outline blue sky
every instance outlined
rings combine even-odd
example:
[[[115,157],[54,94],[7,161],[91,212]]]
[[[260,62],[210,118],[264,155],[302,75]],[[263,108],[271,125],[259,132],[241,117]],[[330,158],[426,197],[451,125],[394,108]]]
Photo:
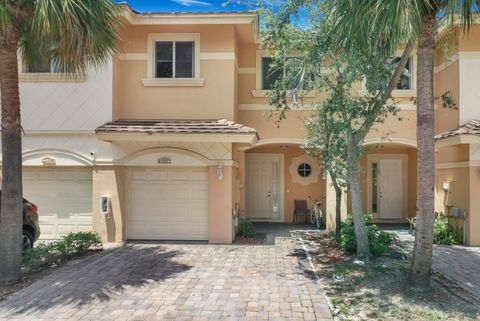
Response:
[[[245,5],[239,5],[237,0],[233,0],[229,5],[225,6],[222,5],[228,1],[226,0],[126,0],[132,8],[138,11],[145,12],[159,11],[174,12],[195,11],[193,12],[206,11],[238,11],[252,9],[252,8]],[[248,1],[253,3],[256,1]]]

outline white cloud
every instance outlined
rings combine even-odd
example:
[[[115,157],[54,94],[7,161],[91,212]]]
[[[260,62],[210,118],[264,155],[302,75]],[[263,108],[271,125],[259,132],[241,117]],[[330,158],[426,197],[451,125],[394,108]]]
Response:
[[[171,0],[171,1],[183,6],[188,6],[186,7],[195,6],[211,6],[212,4],[208,2],[197,0]]]

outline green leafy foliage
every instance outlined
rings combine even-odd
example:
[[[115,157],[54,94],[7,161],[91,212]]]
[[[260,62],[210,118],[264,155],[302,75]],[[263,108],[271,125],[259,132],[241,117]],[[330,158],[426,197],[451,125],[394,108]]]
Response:
[[[251,238],[256,236],[257,233],[253,224],[250,220],[246,218],[242,218],[239,223],[239,229],[238,233],[243,237]]]
[[[391,245],[395,242],[396,238],[395,234],[383,231],[380,230],[377,225],[373,224],[367,224],[372,218],[372,214],[365,214],[364,217],[365,222],[367,225],[367,231],[369,242],[370,249],[371,253],[375,256],[381,255],[387,251]],[[339,241],[341,245],[347,252],[352,253],[356,253],[356,240],[355,236],[353,219],[352,215],[348,215],[346,220],[342,224],[341,232],[340,236]]]
[[[462,240],[463,234],[463,229],[456,229],[454,225],[451,222],[451,218],[443,213],[436,213],[436,216],[434,224],[434,233],[433,240],[434,244],[445,245],[449,245],[460,244]],[[411,229],[414,230],[416,223],[416,218],[410,219]]]
[[[73,258],[81,256],[89,252],[93,248],[101,246],[101,240],[99,236],[96,232],[79,232],[77,233],[70,233],[62,238],[61,240],[50,243],[41,243],[25,253],[23,257],[23,265],[30,269],[35,269],[56,264],[60,264]]]

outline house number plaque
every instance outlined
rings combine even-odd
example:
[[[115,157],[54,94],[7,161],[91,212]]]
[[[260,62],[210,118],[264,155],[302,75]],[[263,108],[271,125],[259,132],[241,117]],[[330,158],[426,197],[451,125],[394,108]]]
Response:
[[[41,159],[42,163],[43,166],[47,166],[51,167],[56,165],[56,159],[52,157],[45,157]]]
[[[165,157],[160,158],[158,160],[158,164],[171,164],[172,161],[171,158]]]

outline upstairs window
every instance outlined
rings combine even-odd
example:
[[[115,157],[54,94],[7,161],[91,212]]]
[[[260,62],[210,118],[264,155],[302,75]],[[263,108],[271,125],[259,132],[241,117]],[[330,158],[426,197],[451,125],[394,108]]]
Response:
[[[192,41],[157,41],[155,44],[155,78],[195,78],[195,43]]]
[[[275,84],[275,82],[281,78],[283,74],[281,69],[271,70],[271,67],[273,62],[273,58],[269,57],[262,57],[262,61],[261,59],[262,65],[262,85],[261,89],[264,90],[269,90],[273,88]]]
[[[23,66],[22,72],[25,73],[65,73],[65,70],[52,64],[49,60],[43,61],[40,60],[32,63],[25,63]]]
[[[400,80],[397,85],[397,90],[410,90],[413,88],[412,81],[412,66],[411,59],[409,59],[406,64],[405,69],[400,78]],[[398,57],[394,59],[394,63],[396,64],[400,61],[400,57]]]

